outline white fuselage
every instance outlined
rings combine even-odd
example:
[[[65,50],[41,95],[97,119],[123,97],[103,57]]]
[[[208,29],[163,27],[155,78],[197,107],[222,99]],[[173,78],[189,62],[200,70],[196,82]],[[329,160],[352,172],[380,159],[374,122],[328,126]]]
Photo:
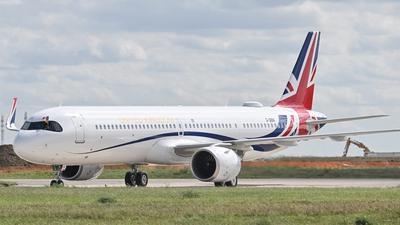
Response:
[[[190,163],[190,157],[182,157],[175,154],[173,146],[179,143],[199,143],[231,140],[236,139],[298,135],[302,125],[300,116],[295,109],[278,107],[184,107],[179,106],[175,107],[60,107],[47,109],[39,112],[29,118],[28,122],[43,121],[43,117],[58,122],[62,128],[61,132],[37,129],[20,129],[14,143],[15,152],[22,158],[33,163],[46,164],[80,165],[89,164],[131,164],[148,163],[169,164]],[[286,147],[273,144],[252,146],[254,150],[245,153],[242,160],[252,160],[267,157],[273,153]],[[312,111],[307,111],[308,117],[326,118],[323,114]],[[319,128],[307,127],[308,134],[314,132]]]

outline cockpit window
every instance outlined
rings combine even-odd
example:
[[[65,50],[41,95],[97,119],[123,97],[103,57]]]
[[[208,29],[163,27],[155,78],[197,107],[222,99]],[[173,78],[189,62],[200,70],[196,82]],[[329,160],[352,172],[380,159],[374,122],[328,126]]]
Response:
[[[54,121],[47,121],[30,122],[26,121],[22,127],[21,130],[46,130],[56,132],[62,132],[63,130],[61,126],[58,122]]]

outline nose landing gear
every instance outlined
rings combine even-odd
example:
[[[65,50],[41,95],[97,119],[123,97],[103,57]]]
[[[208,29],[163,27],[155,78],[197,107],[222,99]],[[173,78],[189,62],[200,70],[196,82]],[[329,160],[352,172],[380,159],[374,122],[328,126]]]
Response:
[[[126,186],[131,187],[133,187],[138,186],[143,187],[147,186],[148,182],[148,177],[147,173],[143,172],[138,170],[137,165],[132,165],[132,171],[128,171],[125,175],[125,182]]]
[[[50,187],[62,187],[64,186],[64,182],[60,179],[60,174],[63,169],[64,168],[60,165],[53,165],[52,168],[55,175],[55,177],[56,179],[51,180],[50,185]]]

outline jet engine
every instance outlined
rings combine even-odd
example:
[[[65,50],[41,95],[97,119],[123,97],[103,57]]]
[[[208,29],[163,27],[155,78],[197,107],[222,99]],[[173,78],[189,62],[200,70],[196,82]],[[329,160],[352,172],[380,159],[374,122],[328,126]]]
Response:
[[[240,171],[241,167],[241,159],[233,150],[221,147],[206,147],[208,148],[203,148],[195,153],[192,158],[191,165],[191,169],[194,177],[201,181],[210,182],[223,182],[231,180],[236,178]]]
[[[60,173],[60,178],[66,180],[87,180],[97,178],[102,172],[105,166],[101,165],[70,165],[68,166],[63,166]]]

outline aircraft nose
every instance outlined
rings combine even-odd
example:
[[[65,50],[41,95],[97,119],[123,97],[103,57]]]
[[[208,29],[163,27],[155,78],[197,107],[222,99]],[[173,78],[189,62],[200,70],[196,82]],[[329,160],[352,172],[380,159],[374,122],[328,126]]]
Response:
[[[37,142],[34,137],[36,135],[32,132],[22,132],[20,131],[17,135],[14,141],[13,146],[14,152],[21,158],[25,160],[30,162],[37,163],[38,151],[40,150],[40,146]]]

